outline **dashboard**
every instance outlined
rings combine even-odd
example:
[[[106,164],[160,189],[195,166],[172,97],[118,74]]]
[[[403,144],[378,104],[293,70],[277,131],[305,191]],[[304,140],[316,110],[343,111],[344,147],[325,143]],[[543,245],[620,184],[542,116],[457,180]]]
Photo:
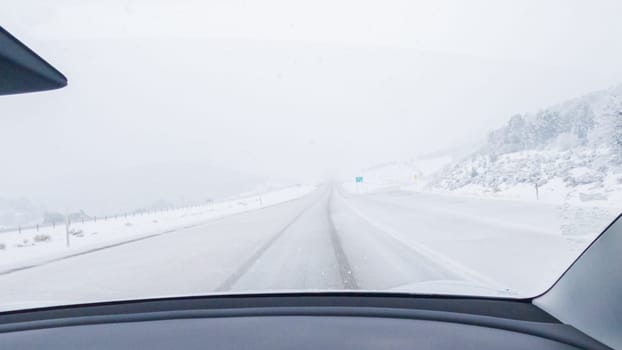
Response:
[[[7,349],[267,349],[376,349],[380,348],[405,349],[606,349],[609,348],[569,325],[563,324],[528,301],[496,299],[438,297],[418,297],[389,294],[367,293],[308,293],[300,294],[233,295],[129,301],[27,310],[4,313],[0,319],[0,344]]]

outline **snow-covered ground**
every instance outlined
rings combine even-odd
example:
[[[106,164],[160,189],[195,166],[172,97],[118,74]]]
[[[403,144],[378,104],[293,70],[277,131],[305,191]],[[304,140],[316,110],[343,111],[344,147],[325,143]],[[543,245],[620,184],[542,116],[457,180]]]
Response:
[[[543,203],[533,205],[520,201],[401,191],[393,191],[363,194],[351,194],[337,187],[321,186],[318,190],[295,200],[291,189],[280,197],[281,203],[261,210],[233,209],[229,212],[240,211],[237,215],[222,214],[218,220],[205,220],[201,226],[183,221],[183,214],[178,213],[175,231],[125,244],[115,245],[62,259],[30,263],[21,269],[0,273],[0,310],[37,306],[122,299],[220,293],[335,290],[339,289],[463,295],[526,297],[537,295],[549,287],[584,249],[588,241],[568,239],[557,232],[559,222],[551,221],[557,209],[554,205]]]
[[[562,151],[555,149],[518,151],[494,156],[480,154],[452,165],[439,173],[429,190],[443,190],[465,194],[473,194],[520,199],[536,199],[555,203],[568,202],[575,204],[589,203],[598,206],[609,206],[622,202],[622,164],[610,161],[616,151],[609,148],[601,148],[578,147]]]
[[[611,88],[567,101],[541,110],[535,113],[518,114],[511,117],[504,127],[491,131],[483,144],[470,154],[440,170],[424,189],[429,192],[483,198],[521,201],[530,206],[538,207],[545,203],[557,208],[557,213],[550,216],[549,221],[560,223],[557,232],[569,237],[578,237],[598,233],[622,211],[622,84]]]
[[[615,216],[589,220],[590,227],[584,226],[579,234],[571,236],[564,233],[565,218],[560,215],[561,209],[558,205],[542,202],[530,202],[508,199],[496,199],[482,197],[407,191],[388,191],[369,194],[344,194],[347,199],[344,203],[377,229],[414,250],[420,251],[439,264],[459,273],[463,278],[480,282],[482,286],[501,286],[500,289],[508,288],[511,293],[524,296],[536,295],[550,286]],[[422,285],[406,285],[405,289],[418,287]],[[433,283],[431,289],[440,287]]]
[[[622,188],[618,191],[610,191],[608,200],[596,199],[584,194],[593,192],[586,188],[584,193],[580,191],[589,186],[578,186],[571,193],[561,181],[551,181],[538,189],[538,198],[536,198],[535,187],[527,184],[519,184],[504,191],[494,192],[483,186],[470,184],[455,190],[446,190],[435,188],[422,188],[408,184],[395,184],[391,186],[376,186],[346,182],[342,187],[352,194],[381,194],[399,191],[419,194],[424,198],[428,196],[440,196],[448,199],[443,210],[458,215],[467,215],[491,221],[491,217],[498,221],[506,221],[511,225],[516,225],[539,231],[562,236],[575,240],[584,241],[589,240],[599,233],[622,212]],[[472,205],[473,201],[484,204],[488,208],[500,208],[493,213],[479,205]]]
[[[53,227],[41,227],[38,231],[34,229],[4,232],[0,233],[0,273],[93,250],[131,240],[135,240],[154,235],[165,234],[181,228],[188,228],[201,223],[230,215],[258,209],[282,203],[305,195],[315,190],[316,186],[306,185],[293,186],[258,194],[249,194],[203,205],[139,214],[130,214],[111,218],[73,222],[67,228],[66,224],[58,224]]]

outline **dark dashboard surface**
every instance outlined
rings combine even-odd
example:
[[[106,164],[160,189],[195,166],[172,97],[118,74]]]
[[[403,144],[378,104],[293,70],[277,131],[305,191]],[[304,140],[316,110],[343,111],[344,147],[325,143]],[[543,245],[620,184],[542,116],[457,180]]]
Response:
[[[386,318],[335,316],[274,316],[254,317],[245,317],[182,319],[104,324],[33,330],[0,334],[0,341],[6,349],[223,349],[512,349],[578,349],[572,346],[536,336],[504,330],[445,322]]]
[[[495,299],[399,296],[392,294],[326,293],[308,294],[215,296],[117,302],[19,311],[0,314],[0,344],[7,349],[283,349],[376,349],[380,348],[409,349],[606,349],[606,347],[572,327],[561,323],[527,301]]]

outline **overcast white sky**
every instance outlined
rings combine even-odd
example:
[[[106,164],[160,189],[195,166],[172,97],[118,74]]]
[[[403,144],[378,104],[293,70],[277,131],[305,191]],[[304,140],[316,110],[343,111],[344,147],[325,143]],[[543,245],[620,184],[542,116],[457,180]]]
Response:
[[[362,1],[285,1],[25,0],[0,2],[0,24],[60,69],[69,78],[69,87],[58,91],[0,98],[0,153],[3,169],[0,175],[0,197],[25,196],[49,206],[78,206],[84,188],[99,188],[89,194],[94,199],[110,190],[106,178],[124,176],[128,169],[175,163],[193,163],[233,169],[262,177],[316,180],[332,175],[348,176],[358,169],[382,161],[403,159],[473,141],[504,122],[514,113],[532,111],[585,93],[622,82],[622,1]],[[133,183],[118,184],[114,185],[130,193]],[[183,173],[170,177],[183,182]]]

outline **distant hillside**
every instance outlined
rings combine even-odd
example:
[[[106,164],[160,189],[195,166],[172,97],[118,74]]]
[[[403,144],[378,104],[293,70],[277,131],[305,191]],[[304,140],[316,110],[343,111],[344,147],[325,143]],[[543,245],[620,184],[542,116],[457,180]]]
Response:
[[[486,154],[503,154],[525,150],[564,149],[588,145],[592,147],[609,147],[613,150],[622,151],[622,85],[614,88],[598,92],[557,105],[540,111],[534,114],[516,115],[511,118],[505,127],[492,131],[488,136],[488,141],[481,153]],[[622,159],[618,151],[617,158],[618,162]]]
[[[44,212],[43,208],[34,205],[25,199],[12,199],[0,198],[0,229],[7,227],[12,227],[20,225],[38,222],[41,218]]]
[[[543,197],[552,192],[567,199],[574,198],[580,200],[611,200],[610,195],[618,196],[622,191],[622,84],[615,87],[587,95],[544,109],[536,113],[514,115],[504,127],[490,132],[485,143],[476,151],[438,173],[429,186],[433,188],[454,191],[458,190],[469,191],[510,192],[521,197],[524,191],[529,191],[529,196],[536,196],[532,192],[537,183]]]
[[[102,172],[84,168],[72,169],[72,173],[61,176],[51,177],[44,182],[31,184],[27,192],[17,199],[12,198],[2,193],[0,199],[0,228],[37,224],[45,221],[45,213],[78,213],[82,211],[88,215],[101,216],[133,211],[138,209],[180,206],[238,195],[244,192],[271,189],[263,178],[254,175],[201,163],[168,162],[166,163],[152,163],[134,166],[118,170],[111,169]]]

